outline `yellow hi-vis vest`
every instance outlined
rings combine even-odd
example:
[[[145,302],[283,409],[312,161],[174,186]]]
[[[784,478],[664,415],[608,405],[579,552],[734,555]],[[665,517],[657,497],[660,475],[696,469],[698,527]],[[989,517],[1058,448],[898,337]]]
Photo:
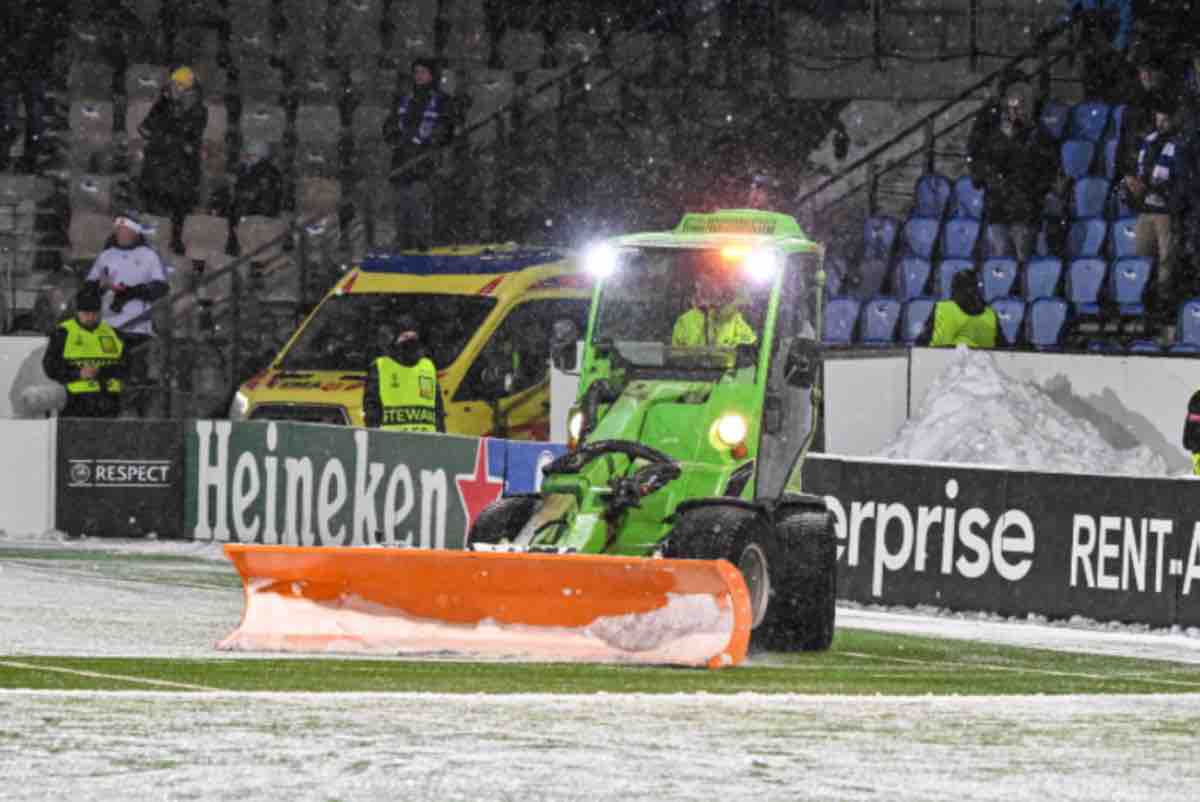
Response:
[[[433,362],[424,357],[411,367],[406,367],[389,357],[379,357],[375,363],[378,375],[380,402],[382,408],[381,429],[393,431],[436,432],[436,413],[437,372]]]
[[[690,347],[711,346],[732,347],[740,345],[753,345],[758,340],[753,330],[734,306],[730,305],[717,310],[706,311],[694,308],[683,314],[677,321],[674,327],[672,337],[672,345],[679,347]]]
[[[63,357],[66,362],[76,368],[87,366],[101,368],[116,364],[121,360],[123,352],[123,343],[115,331],[108,323],[101,322],[91,332],[79,324],[77,320],[71,319],[59,324],[68,334],[64,349]],[[100,383],[95,379],[78,379],[65,385],[67,392],[73,394],[97,393],[101,391]],[[107,379],[107,391],[114,393],[120,393],[123,385],[119,379]]]

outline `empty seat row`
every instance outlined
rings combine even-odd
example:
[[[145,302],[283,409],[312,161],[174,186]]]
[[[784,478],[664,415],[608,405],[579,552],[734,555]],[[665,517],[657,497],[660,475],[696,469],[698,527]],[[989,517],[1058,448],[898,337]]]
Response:
[[[1111,106],[1102,102],[1091,100],[1072,105],[1048,98],[1039,109],[1039,123],[1044,131],[1057,142],[1065,140],[1082,140],[1098,142],[1119,137],[1126,108],[1124,104]]]

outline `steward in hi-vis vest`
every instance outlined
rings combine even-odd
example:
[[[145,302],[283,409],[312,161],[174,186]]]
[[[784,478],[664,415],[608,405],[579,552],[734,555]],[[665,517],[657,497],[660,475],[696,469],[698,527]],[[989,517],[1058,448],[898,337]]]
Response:
[[[692,308],[678,318],[673,328],[672,345],[679,347],[699,347],[708,346],[731,347],[756,344],[757,338],[753,328],[747,323],[736,305],[737,291],[729,277],[712,272],[698,276],[692,299]]]
[[[431,359],[423,355],[417,323],[413,318],[405,316],[398,321],[399,333],[395,340],[395,354],[377,357],[370,365],[363,398],[364,421],[367,427],[395,431],[424,432],[445,432],[445,414],[435,366]]]
[[[43,369],[47,376],[63,385],[67,394],[67,402],[60,415],[64,417],[116,417],[120,411],[120,396],[124,371],[124,345],[119,335],[110,325],[100,320],[101,295],[93,285],[86,285],[76,296],[76,316],[59,324],[51,338],[43,359]]]
[[[992,348],[996,345],[998,321],[994,311],[984,301],[978,287],[978,276],[972,270],[956,273],[952,280],[950,299],[940,301],[936,304],[931,320],[932,332],[926,332],[918,341],[933,347],[953,347],[964,345],[973,348]]]
[[[1190,398],[1183,433],[1183,447],[1192,453],[1193,471],[1194,475],[1200,476],[1200,391],[1196,391]]]

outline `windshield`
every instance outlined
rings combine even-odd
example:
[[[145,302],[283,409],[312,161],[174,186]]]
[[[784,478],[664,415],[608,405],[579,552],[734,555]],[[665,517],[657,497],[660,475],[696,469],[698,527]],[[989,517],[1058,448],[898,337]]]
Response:
[[[438,368],[443,369],[453,362],[496,305],[496,299],[475,296],[421,294],[352,294],[330,296],[320,306],[281,361],[280,367],[286,370],[327,370],[366,371],[371,360],[388,351],[397,334],[392,323],[401,315],[414,316],[420,324],[426,350]]]
[[[743,249],[701,250],[656,248],[621,250],[616,269],[602,286],[592,343],[604,345],[610,342],[621,358],[636,367],[704,368],[727,370],[737,364],[753,363],[763,331],[773,280],[770,272],[748,269],[749,254]]]

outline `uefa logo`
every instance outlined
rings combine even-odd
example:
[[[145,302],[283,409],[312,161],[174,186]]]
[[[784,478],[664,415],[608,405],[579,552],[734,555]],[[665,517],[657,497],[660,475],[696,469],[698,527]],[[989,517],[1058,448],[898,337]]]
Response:
[[[90,483],[92,476],[92,471],[90,462],[86,461],[72,461],[69,471],[70,485],[75,486],[86,485]]]

